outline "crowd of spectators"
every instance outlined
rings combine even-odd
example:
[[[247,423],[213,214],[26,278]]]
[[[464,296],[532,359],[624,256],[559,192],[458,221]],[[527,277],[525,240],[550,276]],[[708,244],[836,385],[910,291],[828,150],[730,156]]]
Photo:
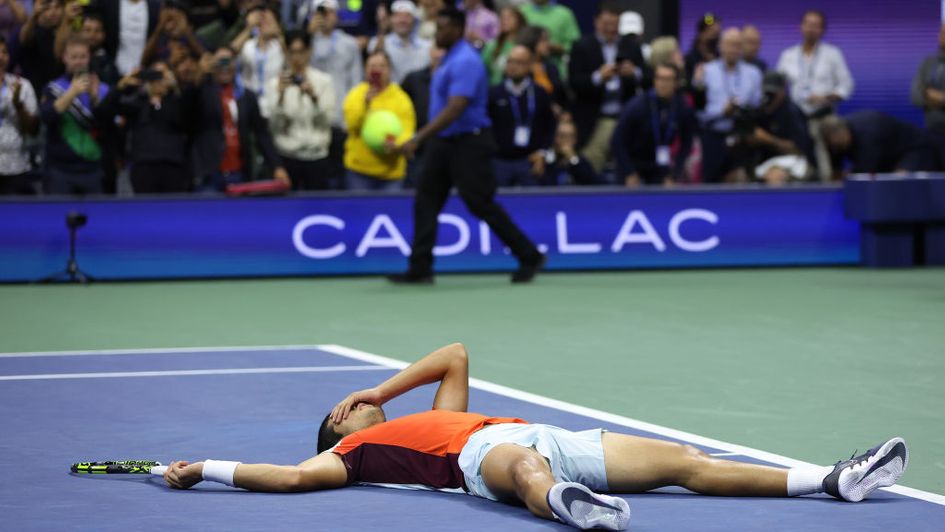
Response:
[[[423,145],[409,161],[398,148],[429,122],[430,88],[439,64],[452,51],[436,46],[437,14],[448,0],[363,0],[363,20],[356,30],[340,28],[338,0],[0,0],[0,194],[109,194],[129,185],[134,193],[220,192],[233,184],[272,179],[300,190],[396,190],[410,185],[425,157]],[[925,111],[925,128],[870,110],[838,116],[837,104],[851,97],[855,84],[841,49],[824,41],[829,22],[821,11],[805,11],[800,22],[801,43],[784,50],[774,66],[758,58],[764,40],[756,26],[730,27],[710,12],[697,21],[697,34],[687,52],[672,35],[644,42],[644,18],[607,0],[599,2],[592,33],[582,35],[571,9],[551,0],[463,0],[456,2],[466,15],[466,41],[477,49],[489,75],[488,116],[496,143],[493,159],[499,186],[547,186],[607,184],[665,186],[687,183],[763,182],[771,185],[837,179],[847,172],[945,171],[945,24],[939,34],[939,51],[924,60],[911,85],[911,101]],[[360,132],[370,114],[385,110],[397,116],[402,128],[382,149],[365,144]]]

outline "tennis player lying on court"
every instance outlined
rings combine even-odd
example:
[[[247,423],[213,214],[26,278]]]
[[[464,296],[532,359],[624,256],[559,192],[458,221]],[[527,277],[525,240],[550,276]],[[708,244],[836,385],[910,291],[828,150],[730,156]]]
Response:
[[[863,454],[827,467],[776,468],[716,459],[691,446],[598,430],[574,432],[547,425],[530,424],[520,419],[468,413],[468,359],[462,344],[452,344],[433,352],[376,387],[353,393],[336,405],[319,427],[318,454],[294,467],[211,460],[194,463],[182,461],[171,463],[163,478],[173,488],[186,489],[205,479],[254,491],[291,492],[331,489],[357,484],[462,492],[497,501],[524,504],[536,516],[560,521],[579,528],[627,529],[631,512],[626,500],[601,493],[638,493],[666,486],[681,486],[698,493],[722,496],[786,497],[825,492],[841,500],[859,502],[877,488],[893,485],[905,470],[909,456],[903,439],[894,438]],[[387,421],[381,405],[410,390],[431,382],[439,382],[432,410]]]

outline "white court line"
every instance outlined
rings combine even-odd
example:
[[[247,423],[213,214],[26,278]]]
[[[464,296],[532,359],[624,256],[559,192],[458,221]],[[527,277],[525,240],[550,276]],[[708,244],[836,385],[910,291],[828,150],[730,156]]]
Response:
[[[11,375],[0,375],[0,381],[51,380],[69,379],[122,378],[181,376],[217,375],[262,374],[307,373],[358,371],[391,371],[389,366],[362,366],[327,366],[293,367],[251,368],[217,369],[183,370],[119,372],[41,374]]]
[[[719,453],[710,453],[711,456],[716,457],[718,457],[740,456],[740,454],[739,453],[731,452],[723,452]]]
[[[93,350],[65,351],[8,352],[0,353],[0,358],[50,357],[69,356],[99,356],[122,355],[172,354],[230,352],[275,351],[308,350],[319,349],[319,345],[280,345],[278,346],[244,346],[165,348],[121,349]]]
[[[666,427],[538,395],[478,379],[470,379],[470,386],[476,389],[551,408],[608,422],[686,442],[713,448],[787,467],[801,467],[815,465],[807,462]],[[102,350],[0,353],[0,357],[125,355],[175,353],[193,353],[268,350],[298,350],[315,349],[392,369],[402,369],[410,365],[406,362],[342,346],[333,344],[325,345],[242,346],[220,347],[121,349]],[[896,485],[883,490],[945,506],[945,496],[904,486]],[[354,366],[359,369],[372,368],[377,366]]]
[[[709,438],[694,434],[566,402],[477,379],[470,379],[470,387],[519,400],[640,430],[690,443],[718,449],[734,455],[740,455],[787,467],[802,467],[816,465],[810,463],[756,449]],[[395,369],[401,369],[410,365],[405,362],[337,345],[322,345],[320,349],[353,359],[380,365],[385,365]],[[882,489],[894,493],[945,506],[945,496],[908,487],[898,485]]]

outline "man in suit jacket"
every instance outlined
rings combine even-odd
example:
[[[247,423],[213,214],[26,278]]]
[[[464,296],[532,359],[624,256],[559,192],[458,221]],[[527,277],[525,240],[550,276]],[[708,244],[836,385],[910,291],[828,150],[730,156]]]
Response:
[[[202,61],[203,79],[200,89],[200,115],[197,120],[198,127],[192,145],[193,171],[200,189],[222,191],[229,184],[254,180],[257,176],[253,163],[251,140],[255,140],[256,146],[275,180],[289,182],[289,175],[282,165],[266,122],[260,111],[255,94],[235,83],[235,55],[231,49],[222,47]]]
[[[579,145],[583,154],[599,172],[610,158],[610,141],[623,104],[636,93],[643,73],[642,68],[644,62],[639,45],[633,38],[621,40],[619,36],[619,19],[621,11],[614,2],[605,1],[600,4],[595,20],[595,34],[585,36],[572,47],[569,65],[569,79],[576,96],[573,113],[578,130]]]

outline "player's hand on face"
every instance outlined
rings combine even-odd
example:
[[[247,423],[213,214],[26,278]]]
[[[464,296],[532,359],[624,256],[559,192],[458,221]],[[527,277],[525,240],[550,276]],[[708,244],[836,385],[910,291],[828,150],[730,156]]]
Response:
[[[384,403],[380,391],[376,388],[370,388],[368,389],[355,392],[349,395],[334,407],[331,414],[332,421],[336,423],[340,423],[347,418],[352,408],[360,403],[368,403],[376,406],[380,406]]]
[[[164,477],[165,482],[171,487],[177,489],[187,489],[202,481],[203,462],[199,462],[191,464],[186,461],[178,461],[170,464],[165,472]]]

